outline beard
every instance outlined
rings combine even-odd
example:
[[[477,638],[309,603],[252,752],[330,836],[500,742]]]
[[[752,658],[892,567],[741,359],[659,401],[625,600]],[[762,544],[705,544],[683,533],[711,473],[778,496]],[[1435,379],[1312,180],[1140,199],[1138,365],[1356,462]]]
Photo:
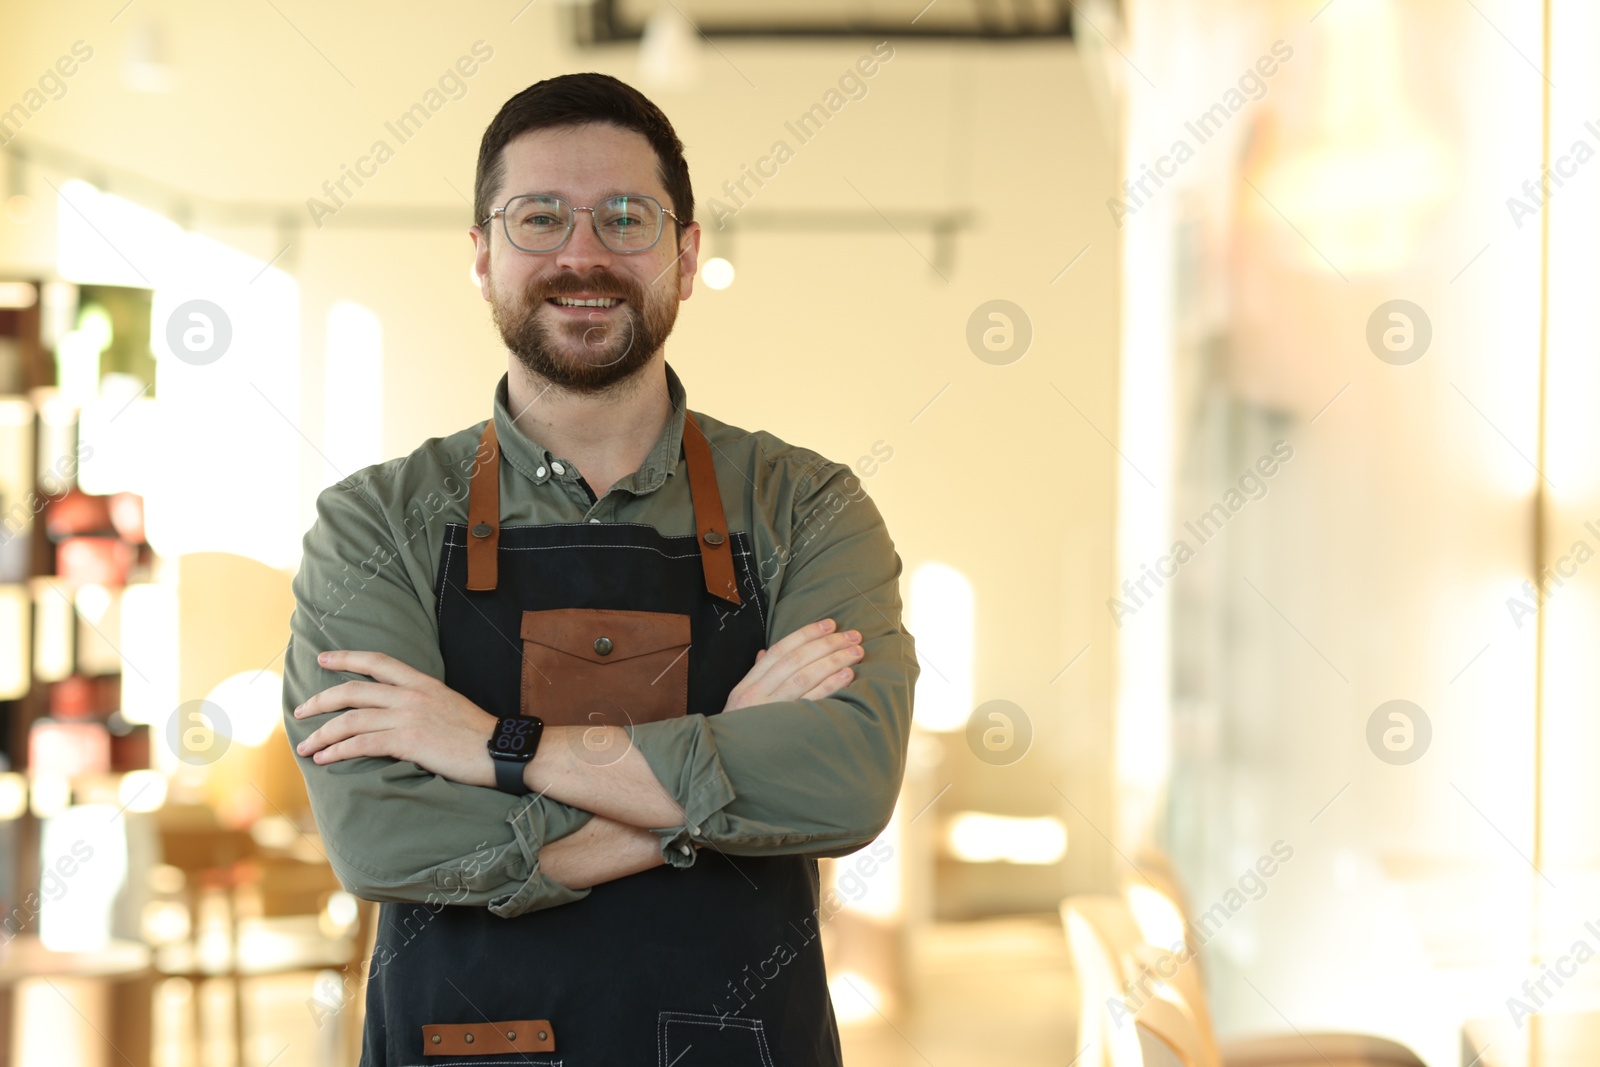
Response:
[[[633,280],[598,267],[585,276],[563,271],[534,277],[520,299],[503,301],[491,283],[491,314],[507,348],[530,373],[557,388],[579,394],[601,394],[630,379],[647,367],[674,327],[679,301],[675,289],[677,274],[671,271],[669,284],[645,292]],[[624,302],[620,308],[607,312],[595,311],[585,319],[567,319],[562,313],[548,308],[546,298],[586,291],[620,297]]]

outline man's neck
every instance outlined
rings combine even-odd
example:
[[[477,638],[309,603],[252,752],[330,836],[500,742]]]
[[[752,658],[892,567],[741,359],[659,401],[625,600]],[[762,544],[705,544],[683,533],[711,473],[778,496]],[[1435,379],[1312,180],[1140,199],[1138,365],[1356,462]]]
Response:
[[[658,353],[639,374],[602,394],[574,394],[533,373],[513,358],[510,363],[508,379],[508,408],[519,431],[575,465],[597,495],[602,497],[615,482],[640,469],[673,412],[665,372],[664,354]]]

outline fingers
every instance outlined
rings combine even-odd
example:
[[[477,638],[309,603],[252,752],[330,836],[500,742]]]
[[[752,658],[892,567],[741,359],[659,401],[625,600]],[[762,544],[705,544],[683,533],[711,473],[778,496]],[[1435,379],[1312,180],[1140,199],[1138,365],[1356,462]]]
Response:
[[[796,699],[829,686],[835,691],[849,682],[851,675],[835,676],[837,672],[862,659],[861,634],[853,630],[838,633],[836,621],[829,618],[802,627],[778,641],[769,649],[757,653],[755,664],[730,694],[728,708],[743,708],[779,700]]]
[[[294,714],[296,718],[362,707],[391,707],[396,691],[392,686],[368,681],[353,681],[336,685],[313,696],[295,710]]]
[[[381,732],[357,735],[331,745],[326,748],[316,752],[312,756],[313,761],[320,765],[363,756],[386,756],[391,754],[383,749],[382,740],[384,736]]]
[[[859,661],[864,654],[860,644],[850,644],[800,666],[781,679],[777,680],[771,690],[770,700],[790,700],[797,699],[829,680],[841,681],[838,676],[840,671]]]
[[[847,686],[854,677],[854,671],[849,667],[828,676],[814,688],[803,695],[801,699],[812,700],[819,700],[830,696]]]
[[[776,669],[773,665],[798,652],[802,652],[815,642],[839,637],[835,633],[837,626],[835,620],[829,618],[804,626],[779,640],[768,650],[769,654],[760,660],[747,677],[754,682],[766,678],[770,671]],[[792,667],[797,661],[790,661],[788,666]]]
[[[415,685],[431,677],[386,654],[376,652],[344,650],[329,650],[318,655],[318,664],[326,669],[364,675],[376,681],[392,685]]]
[[[324,724],[296,746],[296,753],[302,756],[315,756],[325,750],[349,739],[366,734],[378,728],[366,709],[354,709]]]
[[[809,688],[831,671],[859,660],[860,633],[852,630],[840,633],[836,632],[810,637],[786,651],[780,652],[781,642],[773,648],[774,656],[768,657],[773,663],[760,681],[776,688],[803,671],[810,679],[805,688]],[[817,673],[811,668],[826,659],[834,659],[832,666]]]

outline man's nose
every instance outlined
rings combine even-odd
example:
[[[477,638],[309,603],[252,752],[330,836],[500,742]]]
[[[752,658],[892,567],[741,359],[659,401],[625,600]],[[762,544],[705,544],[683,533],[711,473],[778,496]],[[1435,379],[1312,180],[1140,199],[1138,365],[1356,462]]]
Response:
[[[592,212],[577,212],[572,234],[565,245],[555,253],[555,266],[559,269],[570,269],[581,275],[597,264],[609,267],[616,255],[600,241],[594,227]]]

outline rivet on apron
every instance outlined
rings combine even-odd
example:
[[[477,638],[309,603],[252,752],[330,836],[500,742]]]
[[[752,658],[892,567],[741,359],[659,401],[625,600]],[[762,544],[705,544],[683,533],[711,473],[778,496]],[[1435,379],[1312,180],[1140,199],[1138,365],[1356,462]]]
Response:
[[[473,527],[471,532],[475,537],[482,538],[488,537],[492,533],[494,528],[489,524],[485,523],[480,523]]]
[[[543,1041],[546,1040],[548,1035],[546,1031],[539,1031],[538,1036],[539,1040]]]
[[[475,1040],[475,1036],[471,1032],[467,1032],[464,1039],[466,1043],[473,1043]]]
[[[602,655],[608,655],[613,649],[613,643],[608,637],[602,636],[595,640],[593,646],[597,654]]]
[[[441,1035],[437,1034],[431,1035],[431,1042],[438,1045],[441,1041]]]
[[[724,539],[723,535],[714,530],[707,532],[704,536],[705,542],[711,545],[719,545],[723,543]]]
[[[516,1039],[516,1035],[514,1031],[507,1031],[506,1033],[507,1039],[513,1041]]]

